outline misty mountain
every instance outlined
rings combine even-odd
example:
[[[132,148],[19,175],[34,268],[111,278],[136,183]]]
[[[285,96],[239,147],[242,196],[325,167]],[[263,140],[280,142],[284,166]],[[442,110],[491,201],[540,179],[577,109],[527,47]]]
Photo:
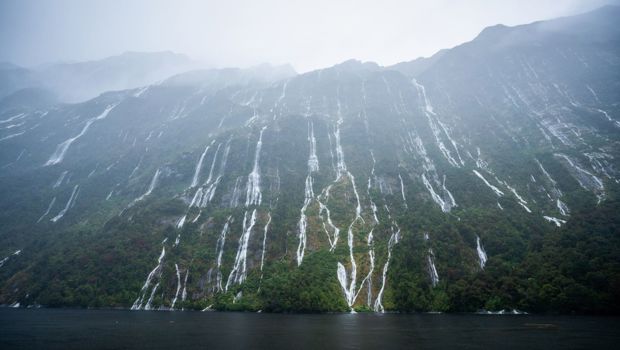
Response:
[[[293,77],[297,74],[291,65],[272,66],[268,64],[263,64],[257,66],[244,69],[236,68],[214,69],[194,70],[178,74],[171,77],[162,82],[162,85],[179,87],[183,86],[187,87],[220,89],[231,86],[239,86],[267,84]]]
[[[398,63],[394,65],[387,67],[387,69],[395,70],[400,72],[409,77],[414,77],[421,73],[425,71],[430,67],[449,50],[443,49],[438,52],[432,56],[427,58],[425,57],[421,57],[411,61]]]
[[[587,14],[513,27],[496,26],[485,29],[473,40],[430,57],[387,67],[355,60],[299,75],[286,65],[185,71],[158,83],[107,92],[81,103],[57,103],[36,94],[0,106],[0,303],[18,305],[121,307],[136,309],[197,309],[291,311],[463,311],[517,309],[532,312],[620,312],[619,160],[620,156],[620,82],[619,8],[607,7]],[[72,76],[96,75],[88,65],[59,71]],[[133,80],[152,73],[147,69],[134,71]],[[114,83],[101,77],[96,86]]]
[[[42,88],[31,87],[21,89],[3,98],[0,98],[0,105],[4,108],[43,108],[43,109],[52,107],[60,102],[57,96],[49,90]]]
[[[59,63],[43,66],[39,68],[27,69],[8,64],[6,68],[0,66],[1,82],[4,87],[0,92],[0,96],[5,96],[22,88],[29,87],[45,88],[56,94],[64,102],[78,102],[90,99],[104,92],[122,90],[134,88],[155,83],[171,76],[188,70],[197,68],[199,65],[184,55],[167,52],[144,53],[140,52],[126,52],[120,55],[92,61],[71,63]]]
[[[37,85],[37,79],[34,77],[32,72],[27,69],[18,66],[7,62],[0,62],[0,98],[4,97],[18,90],[31,86]]]

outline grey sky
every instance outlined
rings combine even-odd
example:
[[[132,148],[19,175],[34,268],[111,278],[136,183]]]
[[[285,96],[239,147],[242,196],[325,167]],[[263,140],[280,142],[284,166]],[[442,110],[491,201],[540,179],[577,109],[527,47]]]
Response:
[[[390,0],[312,0],[308,1],[286,0],[173,1],[149,0],[0,0],[0,60],[30,66],[47,62],[97,59],[127,51],[155,51],[170,50],[185,54],[214,66],[247,66],[263,62],[290,63],[301,72],[331,65],[350,58],[373,61],[385,65],[430,55],[442,48],[452,47],[475,37],[484,27],[498,23],[513,25],[584,12],[617,0]]]

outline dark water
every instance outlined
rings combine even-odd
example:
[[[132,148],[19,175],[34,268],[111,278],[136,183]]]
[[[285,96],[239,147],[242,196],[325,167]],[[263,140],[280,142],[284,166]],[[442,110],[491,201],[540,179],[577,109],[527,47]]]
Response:
[[[449,315],[415,314],[411,315],[389,314],[383,315],[367,314],[297,315],[234,313],[171,312],[137,312],[108,310],[0,309],[0,349],[167,349],[171,348],[190,349],[354,349],[358,348],[381,349],[393,348],[414,349],[437,348],[494,349],[620,349],[620,318],[600,317],[508,315]]]

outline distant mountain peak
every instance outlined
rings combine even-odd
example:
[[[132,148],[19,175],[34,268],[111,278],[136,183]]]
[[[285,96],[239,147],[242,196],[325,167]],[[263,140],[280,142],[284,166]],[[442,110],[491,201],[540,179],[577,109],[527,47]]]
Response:
[[[497,25],[489,26],[487,27],[482,30],[474,40],[485,40],[494,39],[499,37],[509,32],[511,27],[508,26],[503,24],[495,24]]]
[[[346,70],[350,71],[369,70],[378,70],[381,68],[377,63],[370,61],[364,62],[360,60],[356,59],[350,59],[335,65],[331,68]]]

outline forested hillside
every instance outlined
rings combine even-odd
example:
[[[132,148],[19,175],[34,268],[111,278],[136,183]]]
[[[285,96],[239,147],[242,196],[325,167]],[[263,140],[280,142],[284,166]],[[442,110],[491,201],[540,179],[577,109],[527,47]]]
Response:
[[[582,15],[513,27],[497,26],[484,29],[476,39],[430,57],[387,67],[352,60],[324,69],[297,75],[289,66],[189,71],[137,89],[106,92],[84,103],[60,103],[42,89],[22,89],[0,100],[0,304],[18,306],[122,307],[138,310],[171,309],[263,310],[272,312],[385,311],[431,311],[462,312],[512,310],[539,312],[619,313],[620,309],[620,35],[620,8],[608,7]]]

